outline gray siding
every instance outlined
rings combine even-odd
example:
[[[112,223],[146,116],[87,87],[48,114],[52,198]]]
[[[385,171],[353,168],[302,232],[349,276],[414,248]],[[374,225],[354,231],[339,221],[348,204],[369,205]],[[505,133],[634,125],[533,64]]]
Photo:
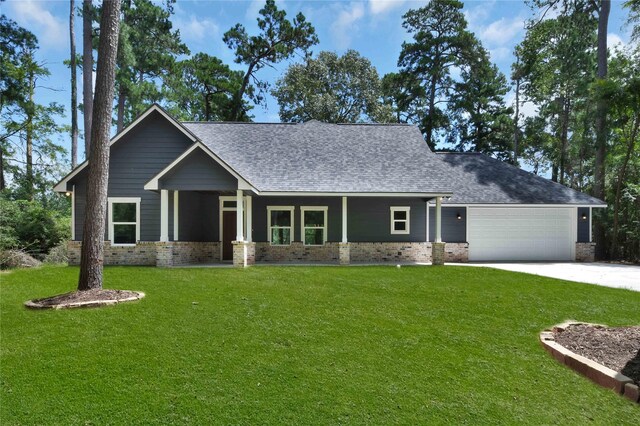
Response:
[[[348,239],[352,242],[424,242],[426,238],[426,200],[414,198],[349,197],[348,202]],[[406,206],[410,207],[410,234],[390,234],[390,210],[392,206],[402,207]]]
[[[445,242],[457,243],[466,242],[466,233],[467,213],[465,207],[442,207],[441,227],[442,239]],[[435,206],[429,208],[429,241],[435,241]],[[461,218],[460,220],[456,219],[459,212]]]
[[[181,191],[179,194],[179,241],[193,241],[200,242],[219,241],[219,214],[218,193],[210,192],[203,192]]]
[[[328,210],[327,214],[328,228],[327,240],[330,242],[337,242],[341,241],[342,229],[342,201],[341,197],[253,197],[252,201],[252,205],[253,241],[260,242],[264,242],[268,241],[267,232],[267,206],[294,206],[294,241],[301,241],[301,206],[327,206]]]
[[[589,208],[578,208],[577,223],[577,242],[589,242],[590,233],[589,226]],[[584,213],[586,216],[586,220],[582,220],[582,216]]]
[[[173,170],[163,177],[160,181],[160,188],[172,190],[235,190],[238,186],[238,180],[234,177],[208,155],[200,149],[197,149],[175,166]]]
[[[155,111],[112,147],[109,171],[108,197],[141,197],[141,229],[140,236],[142,241],[158,241],[160,233],[160,193],[144,190],[144,184],[186,150],[192,143],[189,139],[159,114]],[[75,185],[76,214],[76,240],[82,239],[82,230],[84,221],[85,205],[87,168],[71,180],[70,185]]]

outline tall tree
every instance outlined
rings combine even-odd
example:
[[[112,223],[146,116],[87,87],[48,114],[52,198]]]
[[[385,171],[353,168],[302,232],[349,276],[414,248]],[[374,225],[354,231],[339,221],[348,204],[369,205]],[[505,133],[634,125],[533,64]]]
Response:
[[[158,102],[164,97],[160,86],[167,82],[169,75],[175,72],[176,56],[189,53],[187,46],[181,41],[179,31],[173,29],[170,18],[173,13],[174,0],[166,0],[164,7],[155,3],[151,0],[124,0],[122,4],[122,16],[119,45],[116,83],[117,89],[117,113],[116,117],[117,131],[121,131],[125,125],[146,109],[150,103]]]
[[[168,110],[178,119],[192,121],[233,121],[233,104],[236,94],[241,87],[244,72],[232,70],[218,58],[204,53],[199,53],[190,58],[177,63],[177,71],[169,77],[167,89]],[[243,116],[239,121],[249,121],[249,116]],[[244,111],[248,111],[251,107],[245,104]]]
[[[70,34],[70,59],[71,81],[71,146],[71,164],[72,168],[76,168],[77,163],[78,127],[77,114],[77,73],[75,39],[75,30],[74,26],[75,18],[75,0],[70,0],[69,30]]]
[[[431,148],[435,147],[437,133],[448,126],[448,118],[446,112],[446,105],[450,100],[453,89],[452,69],[465,66],[465,52],[477,45],[475,38],[467,29],[467,22],[462,11],[463,4],[456,0],[433,0],[429,5],[419,9],[408,11],[403,17],[403,27],[413,36],[413,41],[403,43],[398,64],[401,68],[401,72],[413,75],[420,80],[421,89],[413,98],[418,99],[423,93],[426,97],[426,111],[420,124],[427,143]]]
[[[554,153],[552,179],[564,184],[566,178],[571,172],[569,154],[570,150],[569,141],[575,121],[575,103],[586,95],[590,81],[592,80],[593,56],[590,49],[595,41],[596,31],[596,22],[591,15],[582,10],[572,10],[555,18],[529,24],[524,40],[516,49],[516,55],[520,60],[513,72],[520,77],[520,83],[529,100],[540,106],[540,113],[547,121],[548,127],[552,129],[558,143]]]
[[[51,135],[62,130],[55,122],[55,116],[63,114],[63,108],[57,104],[41,105],[35,101],[36,90],[40,79],[49,75],[49,71],[34,58],[39,45],[35,36],[3,15],[0,19],[0,35],[2,59],[2,65],[0,73],[0,137],[2,189],[8,186],[4,176],[8,174],[14,189],[25,199],[32,200],[36,194],[36,188],[41,187],[42,177],[47,175],[58,159],[56,155],[63,152],[62,148],[51,140]]]
[[[340,58],[336,53],[323,51],[314,59],[309,57],[303,64],[294,64],[289,67],[282,78],[278,80],[272,94],[277,99],[280,109],[280,120],[287,122],[303,122],[313,119],[333,123],[382,122],[393,121],[391,108],[380,102],[382,95],[379,76],[376,69],[371,64],[369,60],[353,50],[349,50]]]
[[[82,247],[78,290],[102,289],[103,279],[104,240],[109,168],[109,140],[114,92],[120,17],[120,0],[110,0],[103,3],[100,26],[100,38],[98,50],[95,96],[92,121],[92,146],[89,159],[86,208]]]
[[[412,74],[408,73],[394,73],[393,72],[385,75],[381,80],[382,102],[391,108],[395,121],[399,123],[421,123],[425,117],[426,105],[426,94],[419,78]]]
[[[83,64],[82,68],[83,78],[83,110],[84,132],[85,158],[89,158],[91,142],[92,114],[93,100],[93,30],[92,26],[93,18],[93,8],[91,0],[83,0],[83,7],[82,11],[83,21]]]
[[[459,151],[468,151],[481,152],[492,155],[504,161],[511,160],[512,156],[511,134],[512,124],[510,115],[512,111],[505,106],[504,97],[509,90],[506,78],[490,60],[488,52],[479,44],[465,53],[467,66],[462,67],[460,79],[454,83],[454,92],[450,104],[451,115],[455,123],[456,131],[450,133],[449,142],[453,143]]]
[[[225,33],[223,39],[227,46],[235,52],[235,63],[247,65],[247,69],[244,75],[242,83],[236,95],[232,115],[234,120],[239,120],[247,113],[243,108],[243,99],[252,83],[255,87],[252,98],[253,103],[260,104],[263,99],[263,94],[268,88],[268,82],[258,79],[257,72],[266,66],[271,66],[289,58],[299,51],[307,54],[309,48],[319,42],[314,27],[308,22],[302,13],[298,13],[292,22],[286,19],[286,12],[277,8],[274,0],[267,0],[265,5],[259,12],[260,16],[257,18],[259,34],[254,36],[249,36],[243,25],[237,24]]]

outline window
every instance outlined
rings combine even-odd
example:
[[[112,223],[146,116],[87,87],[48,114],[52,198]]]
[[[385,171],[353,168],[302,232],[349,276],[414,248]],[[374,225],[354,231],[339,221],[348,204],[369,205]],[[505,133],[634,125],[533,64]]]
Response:
[[[304,245],[323,245],[327,240],[327,207],[301,207],[301,219],[302,234]]]
[[[108,231],[110,240],[112,245],[135,245],[140,239],[140,198],[109,198],[108,203],[109,227]]]
[[[390,230],[391,234],[410,234],[410,207],[391,207],[391,228]]]
[[[293,239],[293,235],[294,207],[290,206],[267,206],[268,222],[268,238],[271,245],[289,245]]]

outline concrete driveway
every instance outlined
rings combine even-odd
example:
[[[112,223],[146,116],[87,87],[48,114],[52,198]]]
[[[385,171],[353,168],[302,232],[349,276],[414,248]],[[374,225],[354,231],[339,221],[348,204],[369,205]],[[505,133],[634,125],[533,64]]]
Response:
[[[604,263],[468,263],[469,266],[488,267],[511,271],[520,272],[573,281],[588,283],[617,288],[623,288],[636,291],[640,291],[640,266],[625,265]]]

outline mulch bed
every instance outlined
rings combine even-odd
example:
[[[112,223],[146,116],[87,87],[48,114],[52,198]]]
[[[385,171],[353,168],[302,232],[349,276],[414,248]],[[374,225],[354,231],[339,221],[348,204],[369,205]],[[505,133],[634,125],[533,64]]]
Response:
[[[33,308],[54,308],[77,307],[87,307],[111,304],[127,301],[136,300],[144,297],[144,294],[136,291],[103,289],[97,289],[98,290],[77,291],[41,299],[37,299],[27,302],[27,306]]]
[[[582,324],[574,324],[561,331],[553,332],[556,342],[575,353],[590,359],[613,370],[621,373],[633,380],[636,384],[640,385],[640,326],[626,327],[607,327]]]

